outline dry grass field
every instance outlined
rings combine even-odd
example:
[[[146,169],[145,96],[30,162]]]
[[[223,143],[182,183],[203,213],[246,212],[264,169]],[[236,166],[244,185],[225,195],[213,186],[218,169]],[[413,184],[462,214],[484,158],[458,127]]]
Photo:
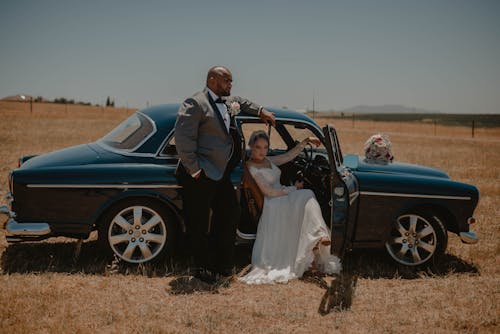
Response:
[[[474,228],[481,238],[477,245],[463,245],[456,235],[451,235],[448,250],[442,266],[424,271],[416,271],[398,267],[382,252],[355,252],[349,256],[358,278],[351,309],[342,311],[320,312],[323,298],[328,296],[327,290],[319,284],[305,280],[297,280],[284,285],[248,286],[236,282],[213,293],[174,294],[179,277],[164,265],[134,267],[102,261],[93,240],[84,242],[80,259],[72,261],[74,240],[61,238],[30,244],[7,245],[4,231],[0,229],[0,332],[5,333],[84,333],[99,332],[122,333],[237,333],[398,333],[402,332],[435,333],[448,332],[487,333],[500,332],[500,245],[498,241],[500,234],[500,128],[478,129],[472,140],[467,129],[440,126],[435,137],[431,127],[423,125],[357,121],[353,129],[351,121],[336,121],[336,125],[344,153],[361,153],[364,141],[372,134],[381,131],[390,135],[396,160],[433,166],[447,170],[453,179],[474,184],[480,189],[481,197],[476,214],[479,222]],[[0,204],[5,204],[8,171],[16,167],[18,157],[27,154],[43,153],[69,146],[92,141],[102,136],[130,114],[131,110],[104,109],[99,107],[68,106],[47,104],[37,105],[33,114],[21,103],[0,103]],[[317,119],[322,124],[329,120]]]

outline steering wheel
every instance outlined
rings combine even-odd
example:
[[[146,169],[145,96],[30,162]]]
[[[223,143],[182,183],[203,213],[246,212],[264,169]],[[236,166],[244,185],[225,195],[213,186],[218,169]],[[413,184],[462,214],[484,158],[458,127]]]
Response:
[[[304,154],[304,157],[298,156],[295,160],[295,164],[299,167],[299,171],[296,173],[301,176],[299,177],[310,183],[308,176],[309,175],[312,168],[314,167],[313,162],[313,147],[311,143],[307,143],[303,150]]]
[[[314,149],[312,144],[308,142],[304,148],[305,157],[306,163],[306,169],[308,169],[312,163],[313,161],[313,155]]]

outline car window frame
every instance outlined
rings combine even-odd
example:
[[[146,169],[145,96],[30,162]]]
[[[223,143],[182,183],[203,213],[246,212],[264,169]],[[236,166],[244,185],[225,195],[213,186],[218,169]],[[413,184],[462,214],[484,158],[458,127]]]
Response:
[[[295,146],[295,142],[294,140],[284,125],[286,124],[293,125],[302,125],[309,129],[315,136],[321,140],[324,146],[326,145],[322,129],[316,124],[300,120],[289,118],[284,118],[276,117],[277,126],[273,130],[278,132],[281,138],[287,146],[286,152]],[[156,157],[161,159],[174,158],[178,158],[178,154],[174,155],[164,154],[162,153],[174,135],[174,128],[172,128],[160,145],[155,155]],[[236,124],[239,130],[242,131],[241,123],[262,123],[261,119],[257,117],[249,115],[238,115],[236,118]],[[245,146],[247,141],[242,132],[241,133],[245,139]],[[277,150],[275,151],[281,151],[285,152],[285,150]]]
[[[286,152],[287,151],[293,148],[296,144],[293,138],[290,134],[288,130],[286,129],[285,124],[294,125],[300,125],[304,126],[310,130],[315,136],[321,140],[322,144],[326,147],[323,132],[320,127],[315,124],[297,119],[285,118],[276,117],[276,126],[273,130],[277,131],[287,146]],[[236,116],[237,125],[241,131],[241,123],[260,123],[263,121],[261,119],[254,116]],[[245,145],[247,139],[245,137]]]

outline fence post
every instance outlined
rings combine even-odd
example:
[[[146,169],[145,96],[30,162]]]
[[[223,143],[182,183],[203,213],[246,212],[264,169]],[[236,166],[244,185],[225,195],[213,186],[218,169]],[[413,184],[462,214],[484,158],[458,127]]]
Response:
[[[434,136],[436,136],[437,130],[436,132],[437,122],[435,118],[434,121]]]
[[[355,113],[353,113],[352,116],[352,128],[356,127],[355,126]]]
[[[472,122],[472,126],[471,131],[472,129],[471,135],[472,133],[472,138],[474,138],[475,125],[475,121],[473,119]]]
[[[33,111],[33,99],[34,98],[30,97],[30,113],[34,112]]]

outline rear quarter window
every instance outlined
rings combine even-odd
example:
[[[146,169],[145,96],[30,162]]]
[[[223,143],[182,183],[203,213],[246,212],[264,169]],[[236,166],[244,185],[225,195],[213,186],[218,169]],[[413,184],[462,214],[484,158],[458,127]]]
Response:
[[[139,147],[142,143],[154,133],[155,129],[152,121],[141,113],[135,113],[102,138],[102,142],[107,145],[116,149],[129,150],[129,151],[134,150]]]

